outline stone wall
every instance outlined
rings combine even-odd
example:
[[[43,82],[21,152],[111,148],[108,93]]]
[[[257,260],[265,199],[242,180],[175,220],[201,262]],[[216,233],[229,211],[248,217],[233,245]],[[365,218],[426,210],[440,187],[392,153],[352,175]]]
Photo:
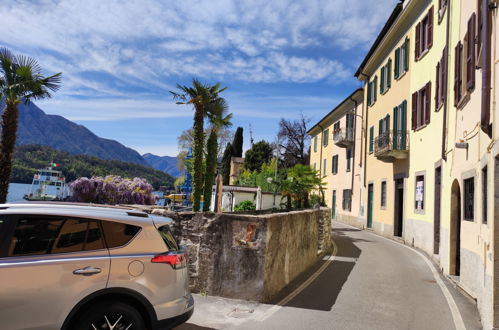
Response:
[[[331,249],[331,234],[330,209],[318,209],[278,213],[249,215],[244,214],[224,213],[216,214],[212,213],[172,212],[161,209],[152,210],[153,214],[170,217],[173,221],[172,229],[175,235],[189,251],[189,271],[191,278],[190,284],[192,291],[233,298],[267,302],[291,281]]]

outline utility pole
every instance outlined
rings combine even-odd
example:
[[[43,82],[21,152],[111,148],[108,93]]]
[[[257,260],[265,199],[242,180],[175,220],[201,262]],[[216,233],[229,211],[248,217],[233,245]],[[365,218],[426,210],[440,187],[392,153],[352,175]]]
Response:
[[[275,161],[275,166],[274,181],[274,185],[273,204],[274,209],[276,205],[277,181],[278,164],[279,146],[279,136],[277,136],[276,150]]]

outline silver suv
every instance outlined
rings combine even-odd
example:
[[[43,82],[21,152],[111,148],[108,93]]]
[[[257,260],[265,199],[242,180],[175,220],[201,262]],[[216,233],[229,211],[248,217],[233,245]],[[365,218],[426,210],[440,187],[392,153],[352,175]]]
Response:
[[[155,217],[133,209],[46,203],[20,203],[16,204],[0,204],[0,329],[75,329],[80,330],[97,329],[118,330],[170,328],[184,322],[192,315],[194,303],[188,285],[187,254],[179,246],[170,229],[171,219]]]

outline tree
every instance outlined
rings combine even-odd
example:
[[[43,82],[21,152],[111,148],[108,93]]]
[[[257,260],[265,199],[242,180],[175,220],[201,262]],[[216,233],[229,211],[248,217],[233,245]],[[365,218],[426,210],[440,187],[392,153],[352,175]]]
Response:
[[[230,180],[230,168],[232,155],[233,151],[232,144],[228,143],[226,147],[222,158],[222,162],[221,171],[223,182],[224,185],[228,185]]]
[[[280,119],[278,136],[279,138],[279,147],[282,151],[282,159],[284,167],[289,168],[297,164],[307,165],[308,161],[309,137],[307,133],[307,126],[310,122],[310,119],[302,115],[301,115],[300,119],[291,121],[292,120]]]
[[[38,100],[52,97],[50,91],[55,92],[60,88],[61,77],[62,73],[58,73],[51,76],[43,76],[41,68],[37,62],[33,58],[21,55],[15,55],[5,48],[0,48],[0,98],[5,101],[5,108],[2,116],[0,150],[0,203],[5,203],[7,195],[12,169],[12,157],[16,142],[18,122],[18,105],[22,102],[28,103],[32,100]]]
[[[268,163],[271,160],[273,151],[272,146],[267,142],[262,140],[254,144],[252,148],[246,151],[245,156],[244,165],[245,169],[252,171],[259,171],[261,167],[264,163]]]
[[[287,207],[291,208],[291,198],[294,200],[296,208],[309,207],[309,196],[310,192],[317,189],[321,190],[325,184],[322,181],[318,172],[313,170],[307,165],[298,164],[287,170],[287,178],[281,183],[281,191],[282,195],[287,197]]]
[[[242,157],[243,147],[243,128],[239,126],[236,130],[232,144],[233,149],[233,153],[232,156],[235,157]]]
[[[178,93],[170,91],[173,96],[174,100],[179,100],[176,104],[184,104],[193,105],[195,111],[193,128],[194,132],[193,151],[194,166],[193,185],[193,210],[196,212],[200,210],[200,202],[203,191],[203,161],[204,139],[204,119],[207,113],[210,108],[218,106],[222,102],[226,101],[218,95],[227,88],[220,88],[220,82],[212,86],[200,83],[197,79],[193,79],[192,83],[192,87],[177,84]]]
[[[232,125],[230,121],[232,117],[232,114],[226,115],[228,108],[225,102],[220,102],[215,106],[210,108],[207,114],[211,124],[211,131],[207,143],[207,151],[205,173],[204,191],[203,196],[204,196],[203,211],[209,211],[210,205],[211,203],[212,187],[217,166],[218,146],[217,142],[218,138],[217,134],[220,128],[224,127],[228,127]]]

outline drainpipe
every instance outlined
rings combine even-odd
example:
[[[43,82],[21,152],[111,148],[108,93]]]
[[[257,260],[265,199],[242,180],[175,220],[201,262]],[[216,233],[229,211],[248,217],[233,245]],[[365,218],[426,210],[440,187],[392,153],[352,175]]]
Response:
[[[491,84],[491,45],[489,37],[491,30],[491,20],[489,11],[492,11],[496,7],[492,7],[489,0],[482,0],[481,4],[482,8],[482,59],[482,91],[481,114],[481,129],[490,137],[491,134],[489,125],[490,121],[490,110],[491,90],[490,92]]]
[[[324,141],[323,140],[324,134],[324,129],[321,124],[317,124],[321,130],[321,137],[320,150],[319,169],[319,173],[321,178],[323,176],[322,169],[322,162],[323,164],[322,154]],[[322,188],[319,190],[321,191],[322,199],[322,203],[324,206],[325,202],[325,198],[324,193]]]
[[[446,52],[445,69],[446,75],[445,80],[446,94],[444,99],[443,112],[442,144],[441,149],[441,157],[445,162],[447,159],[446,149],[447,125],[447,113],[449,90],[448,85],[449,79],[449,69],[450,47],[450,27],[451,5],[452,1],[448,1],[447,3],[448,9],[447,7],[446,38]]]
[[[366,126],[364,132],[364,181],[363,179],[364,188],[366,188],[366,184],[367,166],[367,149],[368,143],[367,138],[368,125],[367,127],[368,119],[368,106],[366,101],[364,97],[364,101],[363,103],[365,107],[365,120]],[[369,76],[360,71],[359,75],[361,75],[369,79]]]
[[[354,98],[350,97],[350,100],[353,101],[354,105],[353,118],[354,116],[354,122],[352,136],[353,134],[353,146],[352,148],[353,152],[351,166],[352,164],[351,191],[351,196],[353,196],[354,192],[354,188],[353,190],[354,185],[355,165],[355,152],[356,140],[355,136],[356,128],[356,121],[357,116],[356,111],[358,103]]]

